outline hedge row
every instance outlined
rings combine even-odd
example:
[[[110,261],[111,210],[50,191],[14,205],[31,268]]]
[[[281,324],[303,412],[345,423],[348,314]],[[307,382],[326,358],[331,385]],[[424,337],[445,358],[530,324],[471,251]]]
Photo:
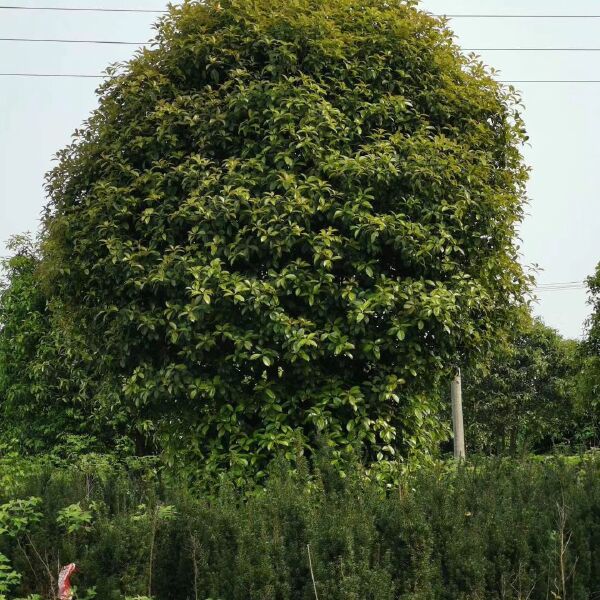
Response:
[[[43,467],[26,476],[7,473],[6,461],[0,476],[0,551],[21,578],[6,598],[22,598],[34,593],[49,599],[57,563],[76,562],[82,571],[76,576],[80,598],[118,599],[145,595],[157,600],[315,600],[319,600],[466,599],[587,599],[600,592],[600,460],[587,457],[570,462],[558,458],[542,462],[489,461],[457,467],[440,464],[423,469],[388,489],[366,478],[356,467],[344,479],[327,468],[326,460],[310,468],[302,465],[292,475],[285,464],[273,469],[264,488],[242,491],[225,481],[204,492],[147,469],[142,472],[113,467],[100,457],[88,458],[71,467]]]

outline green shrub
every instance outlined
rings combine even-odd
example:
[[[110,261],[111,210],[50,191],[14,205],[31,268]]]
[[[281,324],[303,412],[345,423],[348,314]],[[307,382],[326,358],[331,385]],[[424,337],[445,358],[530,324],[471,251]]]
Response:
[[[21,481],[18,497],[0,489],[0,505],[13,515],[42,515],[20,521],[11,535],[0,534],[0,551],[22,580],[11,579],[15,595],[37,594],[47,597],[57,562],[76,562],[82,571],[74,578],[79,589],[104,600],[149,595],[155,600],[209,599],[232,600],[314,600],[314,592],[308,556],[309,545],[318,595],[328,600],[457,600],[478,599],[585,600],[600,588],[600,459],[588,457],[567,461],[557,459],[531,462],[491,461],[461,466],[437,464],[400,479],[400,484],[386,487],[368,478],[360,467],[346,466],[344,478],[323,459],[311,470],[302,464],[293,473],[283,461],[274,466],[264,486],[241,490],[227,481],[215,482],[211,490],[195,489],[167,475],[143,476],[115,467],[109,477],[97,477],[74,466],[65,468],[47,467]],[[65,531],[65,515],[87,511],[93,516],[71,531]]]

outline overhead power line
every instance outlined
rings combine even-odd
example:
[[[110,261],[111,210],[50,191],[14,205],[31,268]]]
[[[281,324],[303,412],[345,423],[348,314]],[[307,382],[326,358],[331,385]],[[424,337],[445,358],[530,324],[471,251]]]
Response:
[[[34,78],[94,78],[101,79],[107,77],[106,75],[82,74],[58,73],[23,73],[16,72],[12,73],[0,73],[0,77],[11,77]]]
[[[13,10],[46,11],[91,12],[135,13],[164,14],[169,11],[162,9],[126,8],[72,7],[53,6],[45,7],[39,7],[16,5],[0,5],[0,10]],[[533,18],[537,19],[556,18],[600,18],[600,14],[437,14],[433,16],[453,18],[524,18],[528,19]]]
[[[541,290],[550,289],[548,290],[561,289],[581,289],[585,287],[585,286],[581,284],[581,285],[559,286],[544,286],[534,288],[536,289]]]
[[[112,45],[110,44],[123,45],[135,45],[137,46],[146,45],[150,42],[134,42],[126,41],[104,40],[67,39],[47,38],[0,38],[0,42],[21,42],[54,43],[64,43],[87,44],[105,44]]]
[[[581,281],[571,281],[569,282],[563,282],[540,284],[534,287],[534,291],[540,292],[557,291],[581,290],[586,288],[585,282]]]
[[[51,43],[95,44],[133,45],[138,46],[147,45],[152,42],[145,42],[122,40],[73,39],[71,38],[40,38],[18,37],[0,37],[0,42]],[[460,48],[464,51],[499,51],[522,52],[596,52],[600,51],[600,47],[473,47],[469,48]]]
[[[0,42],[4,42],[61,43],[86,44],[129,45],[141,46],[150,44],[152,42],[143,42],[112,40],[99,40],[56,38],[33,38],[11,37],[1,37]],[[463,51],[491,51],[532,52],[596,52],[600,51],[600,47],[486,47],[479,47],[477,48],[462,48]]]
[[[537,286],[536,289],[552,289],[577,288],[582,288],[586,286],[583,284],[574,284],[566,285],[556,284],[558,285],[553,285]]]
[[[102,79],[108,77],[108,75],[96,74],[50,73],[33,73],[11,72],[2,72],[0,77],[42,78],[93,78]],[[509,84],[526,84],[530,83],[537,84],[600,84],[600,79],[596,80],[589,79],[583,80],[562,80],[558,79],[548,80],[541,80],[532,79],[528,80],[498,80],[498,83]]]
[[[51,11],[84,12],[97,12],[120,13],[138,13],[161,14],[167,13],[169,11],[156,9],[114,8],[95,8],[73,7],[39,7],[15,5],[0,5],[0,10],[16,10],[39,11]]]
[[[595,84],[600,83],[600,79],[596,80],[589,79],[573,80],[550,79],[546,80],[540,80],[532,79],[530,80],[498,80],[499,83],[512,84],[532,83],[541,84]]]
[[[584,285],[585,283],[584,281],[580,280],[573,280],[571,281],[556,282],[552,282],[542,283],[538,284],[538,287],[544,287],[549,286],[553,287],[555,286],[576,285]]]
[[[546,52],[595,52],[600,51],[600,47],[536,47],[538,48],[530,47],[498,47],[494,48],[490,47],[491,48],[462,48],[463,51],[503,51]]]
[[[452,18],[508,18],[513,19],[517,18],[534,19],[551,19],[556,18],[563,19],[596,18],[600,18],[600,14],[437,14],[433,16]]]
[[[132,13],[163,14],[167,13],[167,10],[161,9],[128,8],[72,7],[55,6],[43,7],[39,7],[16,5],[0,5],[0,10],[52,11],[85,12]],[[600,14],[436,14],[435,16],[454,18],[524,18],[528,19],[533,18],[537,19],[556,18],[600,18]]]

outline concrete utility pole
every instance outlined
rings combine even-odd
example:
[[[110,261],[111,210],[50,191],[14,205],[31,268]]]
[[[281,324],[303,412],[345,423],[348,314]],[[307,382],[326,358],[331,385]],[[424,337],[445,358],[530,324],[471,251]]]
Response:
[[[462,401],[462,392],[461,373],[458,368],[452,381],[451,386],[452,415],[454,439],[454,459],[464,459],[466,455],[465,450]]]

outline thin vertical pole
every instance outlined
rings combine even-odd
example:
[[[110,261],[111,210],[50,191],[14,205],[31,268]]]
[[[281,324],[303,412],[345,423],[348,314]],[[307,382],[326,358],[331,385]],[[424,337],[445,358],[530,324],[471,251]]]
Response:
[[[454,459],[464,459],[466,455],[465,449],[463,417],[462,398],[462,386],[460,369],[457,370],[451,384],[452,419],[453,423],[454,441]]]
[[[313,570],[312,561],[311,555],[310,544],[307,544],[307,548],[309,561],[310,572],[311,576],[316,600],[319,600],[318,596],[316,583]]]

